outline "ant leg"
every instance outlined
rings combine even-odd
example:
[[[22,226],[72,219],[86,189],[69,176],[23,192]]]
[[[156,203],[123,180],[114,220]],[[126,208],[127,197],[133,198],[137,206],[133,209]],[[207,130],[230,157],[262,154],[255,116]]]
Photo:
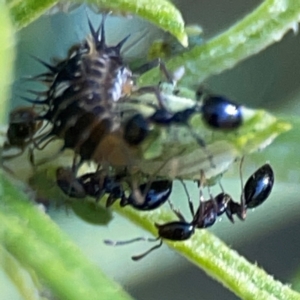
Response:
[[[158,102],[160,108],[166,110],[167,110],[162,97],[158,86],[145,86],[136,90],[135,93],[142,94],[150,93],[154,94]]]
[[[161,62],[160,58],[156,58],[158,59],[155,59],[151,61],[147,62],[144,64],[143,64],[135,69],[133,69],[133,71],[136,75],[137,72],[137,74],[141,74],[145,73],[150,70],[160,65],[161,63]]]
[[[143,258],[153,251],[154,250],[155,250],[161,247],[163,243],[162,240],[163,239],[160,239],[160,243],[151,248],[147,251],[142,254],[134,256],[132,256],[132,260],[137,261]]]
[[[4,146],[1,150],[1,159],[8,160],[13,159],[17,157],[22,155],[24,153],[25,149],[25,147],[20,148],[16,147],[16,148],[21,151],[20,152],[10,155],[5,156],[4,154],[3,156],[3,149],[5,152],[6,148],[5,150],[6,147],[8,150],[10,145],[6,144],[4,144]]]
[[[224,189],[222,185],[220,180],[218,180],[218,183],[223,195],[231,198],[225,198],[229,200],[228,201],[225,210],[226,215],[229,220],[234,224],[235,220],[234,222],[233,214],[235,214],[239,205],[240,204],[235,203],[230,196],[226,194]]]
[[[147,251],[142,254],[134,256],[132,256],[132,260],[137,261],[143,258],[151,252],[156,249],[160,248],[162,245],[162,241],[160,237],[156,238],[149,238],[139,237],[137,238],[125,241],[120,241],[104,240],[104,242],[106,245],[113,246],[120,246],[125,245],[136,242],[141,241],[154,242],[160,240],[160,243],[151,248]]]
[[[167,82],[175,86],[179,80],[183,77],[185,70],[184,66],[179,67],[175,72],[171,73],[168,70],[164,62],[162,61],[160,61],[159,68],[160,66],[160,70],[163,74],[167,80]]]
[[[186,125],[190,132],[190,133],[194,139],[195,139],[199,146],[200,146],[207,157],[209,161],[212,168],[216,168],[216,166],[213,161],[213,156],[207,149],[205,141],[195,132],[194,131],[192,127],[187,123],[184,125]]]
[[[185,219],[179,210],[175,208],[171,201],[168,200],[168,205],[169,203],[170,208],[179,219],[180,221],[185,222],[186,222]]]
[[[214,198],[212,194],[209,186],[207,186],[208,193],[213,204],[213,208],[216,215],[218,215],[219,209],[216,199]],[[223,186],[222,188],[222,193],[223,191]],[[220,180],[219,183],[220,185]]]
[[[187,196],[189,207],[190,211],[192,215],[192,218],[194,218],[195,214],[194,210],[194,206],[191,200],[190,195],[184,182],[182,182],[184,181],[180,179],[180,181],[183,186],[185,192]]]
[[[204,182],[206,182],[205,176],[203,170],[201,170],[200,173],[200,179],[198,183],[199,191],[199,208],[197,212],[197,216],[194,218],[196,219],[198,224],[200,224],[204,223],[205,217],[205,204],[203,192],[203,186]]]
[[[138,237],[133,239],[124,241],[120,241],[104,240],[104,242],[106,245],[113,246],[120,246],[129,244],[140,241],[154,242],[160,239],[158,238],[152,238]]]

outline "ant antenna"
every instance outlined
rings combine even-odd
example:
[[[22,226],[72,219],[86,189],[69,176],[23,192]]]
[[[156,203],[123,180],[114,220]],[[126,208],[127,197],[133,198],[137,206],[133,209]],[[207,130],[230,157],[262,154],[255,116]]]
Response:
[[[187,188],[186,185],[182,179],[179,180],[182,185],[187,196],[188,201],[190,210],[191,213],[193,218],[194,218],[195,214],[194,210],[194,206],[191,200],[191,198]]]
[[[216,166],[214,162],[213,161],[213,156],[207,149],[206,144],[202,138],[196,133],[195,133],[193,129],[190,125],[191,124],[186,123],[185,125],[186,125],[189,131],[192,136],[200,146],[207,157],[209,161],[212,168],[216,168]]]
[[[201,170],[200,173],[200,180],[198,181],[199,189],[199,214],[196,218],[202,220],[205,213],[205,206],[204,202],[203,187],[204,183],[206,183],[206,178],[203,170]]]
[[[132,256],[132,260],[137,261],[143,258],[153,251],[154,250],[155,250],[161,247],[163,243],[162,240],[163,239],[160,239],[160,243],[159,244],[154,246],[147,251],[140,255]]]

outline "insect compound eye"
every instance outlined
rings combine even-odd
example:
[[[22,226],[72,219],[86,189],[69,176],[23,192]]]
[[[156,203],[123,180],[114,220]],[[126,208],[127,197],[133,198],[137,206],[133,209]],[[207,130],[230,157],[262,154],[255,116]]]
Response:
[[[215,129],[224,130],[230,130],[238,128],[242,124],[243,120],[242,117],[241,106],[229,100],[222,96],[212,96],[207,97],[204,101],[202,108],[202,116],[207,125]]]
[[[262,204],[268,197],[272,189],[274,182],[274,172],[269,164],[265,164],[256,171],[247,181],[245,185],[244,190],[245,201],[247,208],[254,208]]]
[[[148,123],[142,114],[135,114],[134,116],[129,119],[125,125],[123,138],[129,145],[136,146],[143,142],[147,137],[149,132],[149,127]]]

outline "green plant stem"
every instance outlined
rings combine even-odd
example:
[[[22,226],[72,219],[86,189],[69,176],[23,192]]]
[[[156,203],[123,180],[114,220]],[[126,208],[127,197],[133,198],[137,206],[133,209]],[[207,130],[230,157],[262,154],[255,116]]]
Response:
[[[174,35],[184,46],[187,46],[188,39],[185,31],[184,22],[181,14],[171,2],[164,0],[90,0],[86,1],[82,0],[73,0],[74,3],[88,3],[106,11],[110,11],[111,10],[116,13],[130,14],[134,14],[151,22]],[[58,2],[57,0],[14,0],[10,1],[6,0],[14,21],[16,28],[21,29],[29,24],[39,17]]]
[[[273,276],[269,275],[263,270],[256,265],[251,263],[241,256],[235,251],[231,249],[215,236],[206,230],[200,230],[189,240],[185,242],[165,242],[171,247],[184,256],[193,263],[201,268],[212,277],[217,280],[242,299],[270,299],[293,300],[300,299],[300,294],[292,290],[287,286],[278,281],[274,280]],[[156,236],[158,231],[153,225],[155,222],[161,224],[167,221],[174,220],[174,216],[168,213],[162,211],[148,214],[141,214],[131,209],[125,209],[115,206],[116,211],[128,218],[139,226],[151,232]]]
[[[181,66],[185,67],[185,75],[181,82],[184,85],[192,86],[201,82],[211,76],[222,72],[233,67],[241,61],[261,51],[275,42],[279,42],[286,32],[291,29],[297,28],[300,17],[300,1],[292,0],[265,0],[262,4],[251,13],[223,33],[215,37],[203,45],[195,47],[191,50],[168,60],[167,67],[174,70]],[[139,78],[140,85],[153,84],[159,80],[160,75],[158,70],[151,70]]]
[[[0,122],[3,123],[5,119],[6,115],[6,110],[10,96],[10,85],[13,81],[13,68],[15,56],[14,46],[15,42],[14,37],[14,30],[9,17],[9,11],[4,3],[0,2],[0,56],[0,101],[1,105],[0,114]]]
[[[45,0],[41,1],[37,0],[13,0],[11,1],[6,1],[8,6],[10,10],[10,13],[13,19],[15,27],[18,29],[20,29],[26,26],[35,20],[39,17],[58,2],[57,0]]]
[[[57,226],[50,219],[47,215],[41,212],[29,202],[26,199],[20,192],[16,191],[14,186],[1,173],[0,178],[2,185],[2,195],[0,205],[0,218],[1,222],[0,235],[0,244],[19,261],[25,266],[34,269],[38,277],[45,282],[48,287],[61,299],[70,299],[75,300],[90,299],[116,299],[120,300],[131,299],[118,285],[112,282],[103,275],[100,270],[87,260],[78,248],[69,240],[68,236],[61,232]]]
[[[169,32],[174,35],[183,46],[187,46],[188,42],[187,35],[185,31],[184,22],[181,14],[171,2],[164,0],[88,0],[84,2],[91,4],[96,5],[100,8],[106,8],[106,10],[111,10],[116,13],[121,12],[129,13],[134,14],[149,21],[153,23],[164,30]],[[83,1],[74,0],[81,3]]]
[[[19,292],[22,297],[27,300],[38,300],[39,298],[37,295],[36,290],[33,284],[29,285],[29,281],[25,277],[25,272],[19,262],[15,260],[13,256],[9,253],[1,246],[0,247],[0,265],[5,272],[11,280],[15,285]]]

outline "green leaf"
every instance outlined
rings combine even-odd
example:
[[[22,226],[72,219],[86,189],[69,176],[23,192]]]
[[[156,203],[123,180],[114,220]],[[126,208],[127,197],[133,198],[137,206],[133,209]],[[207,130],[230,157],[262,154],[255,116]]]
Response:
[[[257,266],[249,262],[244,258],[239,256],[237,252],[231,249],[215,236],[205,230],[199,230],[189,241],[183,242],[166,242],[169,246],[186,257],[193,263],[199,266],[212,277],[220,282],[242,299],[280,299],[284,300],[289,299],[300,299],[300,294],[293,291],[286,285],[282,284]],[[153,224],[156,223],[161,224],[167,221],[175,220],[173,215],[168,212],[160,210],[146,215],[142,213],[138,213],[131,209],[127,209],[116,207],[115,209],[121,214],[130,219],[143,228],[151,232],[156,236],[157,230]]]
[[[10,13],[13,19],[15,27],[18,29],[20,29],[26,26],[38,18],[44,13],[58,2],[57,0],[45,0],[41,1],[37,0],[13,0],[9,1],[7,0],[7,5],[10,9]]]
[[[233,67],[241,61],[261,51],[270,45],[281,40],[286,32],[297,27],[300,20],[300,2],[293,0],[265,0],[261,5],[250,14],[220,35],[215,37],[203,45],[194,47],[193,49],[169,60],[166,67],[174,70],[181,66],[185,66],[186,73],[182,81],[183,84],[191,86],[198,84],[211,76]],[[139,78],[139,85],[152,84],[158,81],[160,75],[158,70],[151,70]]]
[[[187,46],[188,41],[184,26],[184,22],[180,13],[173,4],[166,0],[97,0],[79,1],[74,0],[69,2],[80,3],[88,3],[100,9],[117,13],[134,14],[151,22],[166,31],[168,31],[176,37],[183,46]],[[59,1],[47,0],[43,1],[37,0],[15,0],[13,1],[7,1],[11,14],[13,17],[16,27],[19,29],[27,25],[39,17]]]
[[[15,57],[14,44],[15,44],[14,35],[14,30],[11,23],[9,16],[9,12],[7,8],[4,3],[0,2],[0,55],[0,99],[1,103],[0,116],[0,120],[3,123],[6,117],[6,112],[7,104],[10,94],[10,85],[13,80],[13,65]]]
[[[30,203],[26,199],[6,177],[1,172],[0,176],[1,186],[0,217],[1,222],[0,231],[0,245],[6,249],[14,258],[30,269],[34,269],[39,279],[43,281],[53,292],[58,298],[63,299],[81,300],[84,299],[114,299],[123,300],[131,298],[122,291],[119,286],[107,279],[95,265],[88,261],[81,252],[70,240],[67,235],[61,232],[57,225],[53,223],[47,215],[39,210]]]
[[[34,286],[32,281],[28,280],[26,271],[23,269],[21,264],[8,252],[0,245],[0,265],[17,288],[19,292],[25,300],[38,300],[41,298],[37,294],[37,288]]]
[[[187,35],[185,31],[183,18],[181,14],[172,3],[166,0],[87,0],[86,2],[108,10],[112,10],[114,12],[134,14],[151,22],[166,31],[168,31],[176,37],[183,46],[187,46],[188,40]]]

